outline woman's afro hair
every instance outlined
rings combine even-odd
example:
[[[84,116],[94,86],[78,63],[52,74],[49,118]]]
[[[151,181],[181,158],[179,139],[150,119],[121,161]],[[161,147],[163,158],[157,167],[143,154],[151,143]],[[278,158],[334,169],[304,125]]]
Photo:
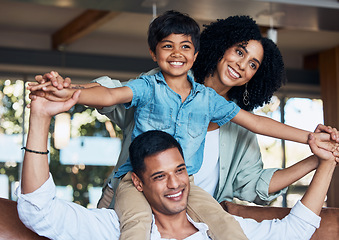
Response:
[[[280,52],[277,46],[269,39],[262,37],[259,27],[253,19],[248,16],[233,16],[226,19],[218,20],[204,27],[200,40],[200,50],[197,58],[193,66],[194,75],[196,81],[203,84],[205,78],[211,76],[215,71],[218,63],[223,57],[226,50],[237,44],[242,44],[247,45],[248,41],[255,40],[261,42],[264,50],[264,56],[261,65],[256,73],[247,84],[247,90],[249,93],[249,105],[243,104],[243,94],[245,90],[245,85],[232,87],[228,93],[230,100],[234,101],[243,109],[249,111],[264,104],[269,102],[274,92],[279,89],[286,80],[283,60]]]

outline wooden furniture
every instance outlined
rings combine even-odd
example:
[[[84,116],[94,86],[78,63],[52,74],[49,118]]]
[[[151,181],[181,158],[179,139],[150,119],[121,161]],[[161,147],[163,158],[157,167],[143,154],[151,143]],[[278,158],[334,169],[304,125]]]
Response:
[[[16,239],[14,240],[47,239],[39,236],[24,226],[18,216],[16,205],[18,204],[14,201],[0,198],[0,207],[1,211],[0,218],[0,240]],[[246,206],[228,202],[222,202],[221,204],[224,209],[232,214],[247,218],[252,218],[260,221],[267,219],[282,218],[288,214],[290,210],[289,208],[267,207]],[[339,239],[339,208],[324,208],[321,213],[322,221],[319,229],[315,233],[312,238],[312,240],[324,240]]]

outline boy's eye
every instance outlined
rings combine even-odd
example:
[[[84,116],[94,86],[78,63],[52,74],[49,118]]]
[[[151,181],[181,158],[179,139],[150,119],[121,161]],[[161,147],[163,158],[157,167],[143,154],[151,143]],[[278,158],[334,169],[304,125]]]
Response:
[[[187,49],[189,49],[192,48],[188,45],[183,45],[182,48]]]
[[[162,47],[164,48],[169,48],[173,47],[169,44],[167,44]]]

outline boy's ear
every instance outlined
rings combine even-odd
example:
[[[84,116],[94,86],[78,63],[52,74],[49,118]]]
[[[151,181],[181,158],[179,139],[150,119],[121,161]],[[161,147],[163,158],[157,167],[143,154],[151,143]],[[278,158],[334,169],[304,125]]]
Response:
[[[157,62],[156,54],[150,49],[149,48],[149,52],[151,56],[153,61],[156,62]]]
[[[196,52],[194,55],[194,63],[196,59],[199,52]]]
[[[133,171],[131,175],[132,181],[137,190],[141,192],[143,191],[143,184],[140,178],[139,178]]]

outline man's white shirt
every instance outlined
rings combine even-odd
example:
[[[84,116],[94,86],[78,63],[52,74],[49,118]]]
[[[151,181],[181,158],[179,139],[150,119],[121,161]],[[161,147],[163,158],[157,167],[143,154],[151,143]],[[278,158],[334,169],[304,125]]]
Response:
[[[26,194],[21,194],[21,185],[17,188],[18,204],[18,213],[21,220],[26,226],[41,235],[53,239],[113,239],[119,239],[120,232],[118,216],[113,209],[87,209],[75,203],[66,201],[59,199],[55,196],[55,186],[51,174],[49,179],[38,189],[32,193]],[[252,219],[245,219],[240,217],[234,216],[239,223],[245,234],[250,240],[279,239],[310,239],[317,227],[319,227],[321,218],[315,214],[299,201],[292,209],[290,214],[281,220],[266,220],[259,223]],[[188,219],[199,231],[184,240],[205,240],[210,239],[207,234],[208,226],[203,223],[196,223],[187,215]],[[163,239],[153,221],[151,236],[151,240],[159,240]]]

